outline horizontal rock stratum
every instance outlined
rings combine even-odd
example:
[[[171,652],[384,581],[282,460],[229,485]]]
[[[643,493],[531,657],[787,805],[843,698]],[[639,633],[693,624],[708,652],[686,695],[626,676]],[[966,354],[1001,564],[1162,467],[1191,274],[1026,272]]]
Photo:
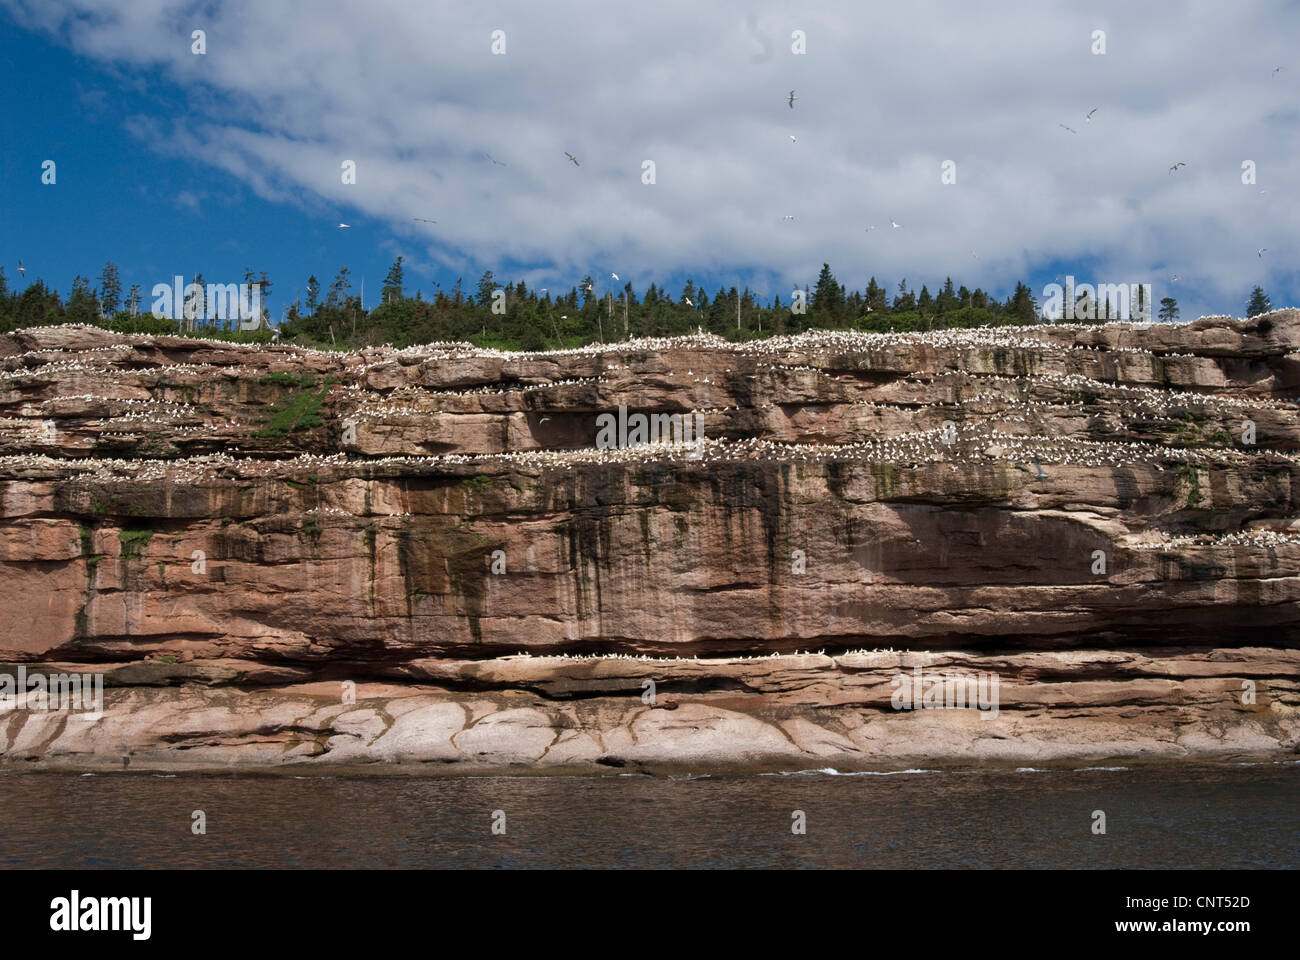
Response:
[[[1300,746],[1300,312],[1285,309],[1245,321],[1214,317],[1177,325],[1057,325],[906,334],[819,333],[737,344],[706,336],[517,355],[452,344],[339,353],[53,326],[0,335],[0,588],[8,615],[0,629],[0,674],[103,673],[102,715],[20,708],[0,714],[0,756],[6,762],[78,768],[310,768],[439,771],[689,771],[1288,757]],[[897,693],[919,668],[926,676],[996,676],[998,709],[895,710]],[[597,450],[599,416],[698,416],[704,440]]]

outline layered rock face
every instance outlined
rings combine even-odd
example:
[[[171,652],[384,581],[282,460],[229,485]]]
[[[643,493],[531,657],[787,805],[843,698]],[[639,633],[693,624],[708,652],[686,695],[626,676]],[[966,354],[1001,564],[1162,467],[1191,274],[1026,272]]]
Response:
[[[104,673],[102,715],[23,708],[0,713],[0,753],[6,761],[94,768],[311,767],[469,771],[726,770],[1291,756],[1300,742],[1300,458],[1300,313],[1286,309],[1244,322],[1212,317],[1185,325],[1056,326],[898,335],[816,334],[736,345],[710,337],[628,343],[527,356],[452,344],[340,354],[54,326],[0,336],[0,589],[9,615],[0,630],[0,673]],[[897,709],[901,695],[959,674],[992,678],[995,702],[978,709]],[[702,440],[597,449],[612,437],[636,444],[640,419],[661,427],[671,416],[702,427]]]

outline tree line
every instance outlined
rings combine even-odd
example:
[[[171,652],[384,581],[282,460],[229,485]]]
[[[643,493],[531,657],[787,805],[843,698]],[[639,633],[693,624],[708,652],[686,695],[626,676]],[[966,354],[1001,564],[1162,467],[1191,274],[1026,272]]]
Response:
[[[400,348],[435,341],[467,341],[483,347],[518,350],[563,348],[642,337],[667,337],[704,331],[737,341],[818,329],[876,332],[1019,325],[1043,323],[1036,298],[1022,281],[1005,300],[947,279],[932,292],[923,282],[919,292],[903,278],[890,293],[873,275],[863,290],[848,290],[824,263],[815,284],[790,292],[789,300],[734,286],[711,293],[689,279],[677,294],[653,282],[639,295],[630,282],[607,286],[588,276],[567,290],[532,289],[523,280],[501,283],[490,269],[468,290],[459,278],[450,290],[436,284],[431,296],[408,290],[400,255],[387,273],[377,302],[366,309],[345,265],[325,287],[314,274],[307,279],[306,297],[284,306],[278,327],[273,327],[267,306],[258,331],[240,330],[238,319],[207,320],[201,301],[194,317],[174,320],[152,316],[150,301],[136,283],[124,294],[116,265],[107,263],[93,288],[88,278],[77,274],[66,299],[39,279],[14,292],[0,267],[0,332],[31,326],[81,322],[125,332],[186,334],[247,342],[283,341],[316,347],[345,349],[389,343]],[[273,285],[266,272],[245,271],[244,283],[258,285],[265,305]],[[1272,309],[1266,294],[1256,285],[1247,303],[1248,317]],[[1178,318],[1176,300],[1163,298],[1158,317],[1167,322]],[[192,281],[203,288],[201,274]]]

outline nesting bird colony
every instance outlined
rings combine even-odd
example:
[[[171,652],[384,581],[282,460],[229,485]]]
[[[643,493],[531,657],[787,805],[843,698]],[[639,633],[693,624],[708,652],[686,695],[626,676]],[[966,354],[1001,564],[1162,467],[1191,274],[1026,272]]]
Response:
[[[1105,552],[1104,583],[1127,590],[1138,580],[1171,611],[1186,607],[1186,581],[1210,604],[1222,576],[1272,585],[1300,583],[1300,508],[1300,311],[1284,310],[1251,319],[1205,318],[1186,325],[1055,325],[892,334],[825,332],[734,344],[709,335],[633,341],[522,355],[450,343],[344,352],[107,332],[82,325],[28,329],[0,337],[0,479],[10,543],[40,517],[79,524],[93,612],[105,589],[175,591],[164,570],[193,547],[254,569],[265,554],[307,565],[346,553],[374,606],[385,575],[405,581],[405,628],[463,654],[472,642],[499,654],[519,649],[517,639],[495,644],[452,623],[491,615],[492,584],[483,585],[495,548],[514,575],[529,576],[538,611],[563,627],[542,646],[576,649],[629,627],[607,620],[620,605],[600,589],[653,596],[656,564],[667,565],[683,591],[699,589],[709,565],[733,564],[730,585],[738,618],[758,602],[742,565],[761,562],[767,611],[868,581],[882,607],[820,626],[804,639],[857,647],[994,629],[996,605],[973,594],[925,600],[928,583],[965,576],[971,591],[998,585],[998,604],[1020,602],[1045,623],[1074,607],[1071,637],[1102,604],[1090,556]],[[597,448],[598,417],[620,413],[701,418],[702,439]],[[723,649],[716,625],[675,625],[674,643],[640,636],[626,645],[697,655]],[[821,562],[822,587],[789,581],[789,557],[805,548]],[[397,627],[360,614],[346,629],[388,642]],[[158,562],[157,583],[129,571],[136,555]],[[905,619],[923,602],[962,608],[930,611],[914,625]],[[90,562],[118,550],[112,531],[122,532],[119,568]],[[1066,563],[1049,555],[1059,542],[1083,559]],[[643,632],[669,629],[663,618],[643,617]],[[83,614],[76,629],[93,632],[95,617]],[[629,555],[648,569],[629,572]]]

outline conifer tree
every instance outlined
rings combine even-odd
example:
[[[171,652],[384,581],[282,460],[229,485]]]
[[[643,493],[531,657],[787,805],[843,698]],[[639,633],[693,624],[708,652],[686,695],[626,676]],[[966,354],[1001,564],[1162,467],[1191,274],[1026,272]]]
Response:
[[[121,297],[121,289],[117,266],[110,261],[105,264],[100,276],[100,302],[104,314],[110,317],[118,311]]]
[[[1265,293],[1261,286],[1256,285],[1253,289],[1247,305],[1247,317],[1253,317],[1269,312],[1272,308],[1271,301]]]
[[[404,284],[403,257],[399,255],[396,259],[385,277],[384,285],[381,290],[381,300],[385,303],[403,299]]]

